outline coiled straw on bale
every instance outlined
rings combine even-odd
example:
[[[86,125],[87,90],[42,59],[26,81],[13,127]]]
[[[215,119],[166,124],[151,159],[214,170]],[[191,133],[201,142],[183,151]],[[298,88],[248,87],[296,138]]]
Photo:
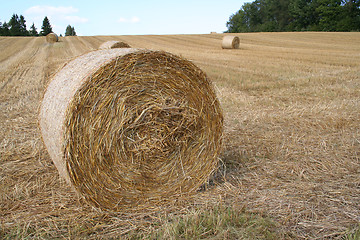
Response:
[[[116,41],[107,41],[100,45],[99,49],[105,49],[122,48],[131,48],[130,45],[124,42]]]
[[[191,62],[166,52],[132,49],[112,49],[92,52],[79,57],[68,64],[55,75],[48,87],[41,106],[40,123],[43,139],[49,153],[60,173],[87,201],[101,208],[114,210],[146,203],[153,203],[175,198],[195,192],[206,181],[217,165],[221,142],[223,118],[221,109],[213,88],[206,75]]]
[[[222,42],[222,48],[225,49],[238,49],[240,44],[240,40],[239,37],[235,36],[224,36]]]
[[[58,38],[57,34],[53,33],[48,33],[50,34],[46,35],[46,41],[49,43],[53,43],[58,42]]]

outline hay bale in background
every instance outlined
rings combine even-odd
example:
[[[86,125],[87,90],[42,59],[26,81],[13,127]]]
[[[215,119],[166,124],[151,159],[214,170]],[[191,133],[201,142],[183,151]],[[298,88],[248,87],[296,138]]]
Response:
[[[119,41],[107,41],[100,45],[99,49],[105,49],[122,48],[132,48],[127,43]]]
[[[89,202],[101,208],[115,210],[148,202],[152,203],[186,195],[194,192],[206,181],[217,165],[221,142],[223,120],[222,111],[212,85],[205,74],[192,63],[177,56],[164,52],[133,49],[128,48],[95,51],[81,56],[69,63],[55,75],[48,87],[41,105],[40,124],[43,139],[49,153],[61,175]]]
[[[222,40],[222,48],[225,49],[238,49],[240,44],[240,40],[239,37],[235,36],[224,36]]]
[[[53,43],[58,42],[58,38],[57,34],[53,33],[48,33],[50,34],[46,35],[46,41],[49,43]]]

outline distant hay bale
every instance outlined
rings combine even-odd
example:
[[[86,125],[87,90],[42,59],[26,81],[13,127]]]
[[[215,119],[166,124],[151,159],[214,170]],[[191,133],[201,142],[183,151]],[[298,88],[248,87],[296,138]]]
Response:
[[[105,49],[122,48],[130,48],[132,47],[128,44],[124,42],[118,41],[107,41],[100,45],[99,49]]]
[[[240,44],[240,40],[239,37],[235,36],[224,36],[222,42],[222,48],[225,49],[238,49]]]
[[[58,38],[57,34],[53,33],[48,33],[50,34],[46,35],[46,41],[49,43],[53,43],[58,42]]]
[[[40,126],[44,143],[61,176],[69,183],[90,203],[100,208],[115,210],[182,197],[195,192],[206,182],[210,174],[216,169],[221,143],[223,120],[222,111],[212,85],[205,74],[191,62],[166,52],[134,49],[112,49],[95,51],[81,56],[70,62],[54,76],[45,93],[40,112]]]

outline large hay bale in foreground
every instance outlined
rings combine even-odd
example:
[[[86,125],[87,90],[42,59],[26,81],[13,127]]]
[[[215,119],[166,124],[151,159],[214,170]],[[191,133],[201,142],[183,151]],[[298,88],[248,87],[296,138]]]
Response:
[[[48,33],[50,34],[46,35],[46,41],[49,43],[53,43],[58,42],[58,35],[54,33]]]
[[[105,49],[122,48],[131,48],[130,45],[124,42],[118,41],[107,41],[100,45],[99,49]]]
[[[238,49],[240,44],[240,40],[239,37],[235,36],[224,36],[222,40],[222,48],[225,49]]]
[[[83,55],[69,63],[55,75],[48,87],[41,105],[40,124],[43,139],[50,155],[61,175],[89,202],[101,208],[115,210],[148,202],[153,203],[186,195],[194,192],[206,181],[217,165],[221,142],[223,118],[221,109],[213,88],[206,75],[192,63],[174,55],[164,52],[133,49],[114,49],[96,51]]]

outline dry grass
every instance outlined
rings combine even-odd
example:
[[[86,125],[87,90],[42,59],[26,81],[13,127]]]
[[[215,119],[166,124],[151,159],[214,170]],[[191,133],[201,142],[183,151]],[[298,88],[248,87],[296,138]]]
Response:
[[[269,33],[237,34],[242,40],[241,51],[224,51],[218,48],[223,35],[140,36],[82,37],[67,39],[59,44],[44,47],[41,39],[26,38],[26,47],[22,47],[25,38],[0,38],[0,48],[5,50],[0,60],[1,135],[0,190],[4,194],[0,195],[0,218],[1,236],[63,238],[81,237],[94,238],[121,236],[125,238],[135,231],[145,234],[161,228],[164,222],[180,218],[191,219],[193,209],[205,209],[220,204],[270,217],[280,232],[290,232],[291,234],[279,234],[280,238],[287,236],[299,239],[342,239],[356,239],[360,218],[360,127],[360,40],[360,33]],[[55,168],[41,143],[39,131],[36,126],[37,111],[48,76],[52,74],[71,57],[87,52],[108,39],[131,42],[133,46],[163,50],[182,55],[202,68],[215,83],[224,113],[225,148],[221,155],[224,165],[218,176],[201,192],[190,200],[136,212],[126,211],[118,213],[95,210],[84,204],[58,176]]]

